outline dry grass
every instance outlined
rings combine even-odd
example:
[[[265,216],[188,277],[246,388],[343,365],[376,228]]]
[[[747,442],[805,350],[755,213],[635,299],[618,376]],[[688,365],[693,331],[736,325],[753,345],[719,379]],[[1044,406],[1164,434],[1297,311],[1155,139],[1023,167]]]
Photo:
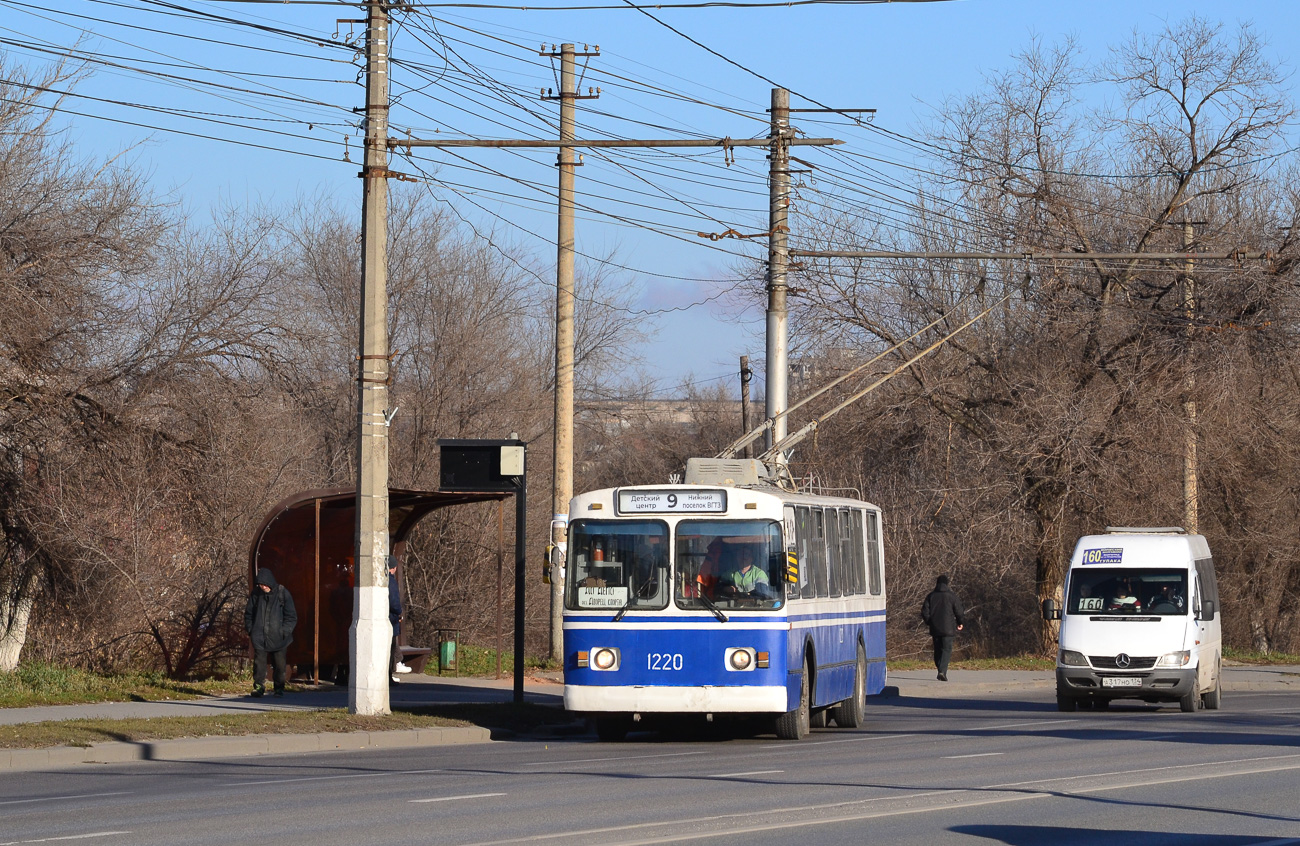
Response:
[[[285,711],[204,717],[186,717],[65,720],[0,726],[0,748],[36,748],[54,746],[85,746],[101,742],[136,742],[193,737],[235,736],[261,734],[302,734],[369,731],[388,731],[434,727],[479,726],[497,731],[526,732],[544,725],[564,724],[574,721],[572,717],[557,709],[531,705],[482,704],[446,706],[394,711],[391,715],[380,717],[353,715],[342,709]]]

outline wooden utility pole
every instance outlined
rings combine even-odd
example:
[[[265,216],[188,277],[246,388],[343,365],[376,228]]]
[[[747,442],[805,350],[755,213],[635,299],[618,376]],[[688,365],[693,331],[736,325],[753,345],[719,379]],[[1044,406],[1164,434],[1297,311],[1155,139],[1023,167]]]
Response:
[[[787,306],[788,216],[790,187],[789,156],[790,129],[789,120],[789,91],[777,87],[771,91],[769,174],[769,239],[767,280],[765,409],[767,419],[773,422],[767,436],[767,449],[771,448],[785,438],[787,430],[786,410],[788,383],[788,310]],[[778,465],[786,463],[786,454],[782,451],[773,458]]]
[[[568,507],[573,491],[574,372],[574,348],[575,168],[582,164],[573,157],[575,148],[721,148],[725,153],[736,147],[766,147],[778,151],[782,161],[787,163],[789,146],[822,146],[843,143],[832,138],[793,138],[785,118],[779,144],[771,139],[577,139],[575,101],[599,97],[599,89],[585,95],[579,92],[576,82],[576,58],[599,56],[599,46],[578,53],[573,44],[562,44],[558,52],[542,50],[540,54],[561,59],[559,93],[542,92],[542,98],[560,101],[560,136],[558,140],[505,139],[388,139],[389,148],[410,150],[417,147],[535,149],[558,148],[559,183],[558,194],[555,406],[554,429],[554,466],[550,554],[550,654],[553,660],[563,655],[562,611],[564,566],[567,550]],[[784,315],[784,269],[781,270],[780,303]],[[788,233],[782,222],[780,255],[785,256],[784,236]],[[779,167],[788,186],[788,163]],[[783,221],[788,198],[780,208]],[[780,190],[783,198],[788,194],[788,187]]]
[[[389,14],[385,1],[367,4],[365,149],[363,166],[362,257],[362,285],[358,364],[357,511],[353,620],[349,630],[349,712],[366,715],[390,714],[388,663],[392,645],[392,628],[388,616],[389,501],[388,496],[388,388],[391,377],[386,320],[388,113],[389,80],[388,45]]]
[[[1194,397],[1195,387],[1195,371],[1193,351],[1193,323],[1196,307],[1193,271],[1194,259],[1191,252],[1193,243],[1193,223],[1185,220],[1183,227],[1183,246],[1187,255],[1184,266],[1183,296],[1186,325],[1185,331],[1186,343],[1184,354],[1185,381],[1184,412],[1184,492],[1185,530],[1190,533],[1198,533],[1197,437],[1197,411]]]
[[[562,611],[569,503],[573,493],[575,239],[574,230],[574,190],[576,161],[573,146],[561,146],[558,153],[558,210],[555,345],[554,445],[551,537],[549,658],[560,660],[563,652]],[[569,143],[575,139],[575,100],[580,98],[576,86],[575,44],[565,43],[560,48],[560,88],[557,96],[560,106],[560,141]],[[599,52],[583,52],[582,57],[599,56]]]

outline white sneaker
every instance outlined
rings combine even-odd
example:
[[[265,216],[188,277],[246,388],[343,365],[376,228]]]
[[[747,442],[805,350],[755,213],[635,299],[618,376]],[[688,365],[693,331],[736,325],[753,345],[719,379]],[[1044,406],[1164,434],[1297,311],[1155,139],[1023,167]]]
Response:
[[[412,673],[412,668],[402,663],[397,663],[395,668],[395,672],[399,674]]]

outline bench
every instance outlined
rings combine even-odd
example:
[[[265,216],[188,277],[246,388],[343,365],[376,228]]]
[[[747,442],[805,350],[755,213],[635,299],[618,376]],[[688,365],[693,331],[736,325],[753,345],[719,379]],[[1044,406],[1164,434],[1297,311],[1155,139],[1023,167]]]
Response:
[[[415,647],[411,646],[401,645],[400,650],[402,663],[411,668],[412,672],[416,674],[422,674],[429,657],[434,652],[432,648]]]

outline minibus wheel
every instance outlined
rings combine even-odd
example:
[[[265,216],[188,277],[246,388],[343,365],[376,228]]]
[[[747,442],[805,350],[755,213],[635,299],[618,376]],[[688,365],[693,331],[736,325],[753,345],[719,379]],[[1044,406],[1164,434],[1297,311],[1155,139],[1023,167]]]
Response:
[[[1195,711],[1199,702],[1199,696],[1196,691],[1195,684],[1192,688],[1186,695],[1179,698],[1179,705],[1182,712],[1186,713],[1190,713]]]
[[[1221,677],[1216,674],[1215,683],[1213,689],[1202,696],[1203,706],[1208,710],[1219,710],[1221,705]]]
[[[1075,712],[1078,706],[1078,702],[1074,697],[1057,693],[1057,703],[1058,711],[1065,712]]]

